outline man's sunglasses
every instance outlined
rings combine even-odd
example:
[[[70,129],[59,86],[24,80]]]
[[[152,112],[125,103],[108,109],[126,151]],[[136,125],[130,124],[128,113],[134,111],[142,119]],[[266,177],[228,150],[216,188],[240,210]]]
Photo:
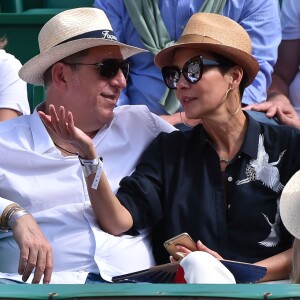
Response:
[[[120,69],[122,72],[126,80],[127,80],[129,74],[130,66],[129,61],[124,60],[120,59],[106,59],[104,60],[103,60],[99,63],[90,64],[84,63],[75,63],[63,62],[64,64],[77,66],[75,65],[82,65],[93,66],[97,68],[99,72],[100,75],[104,77],[109,79],[115,77]]]
[[[166,66],[162,68],[162,74],[164,81],[168,88],[172,90],[177,88],[177,84],[182,73],[186,80],[190,83],[194,83],[198,82],[201,78],[203,73],[203,66],[215,66],[220,65],[220,61],[204,59],[202,56],[195,56],[185,63],[182,69],[176,66]]]

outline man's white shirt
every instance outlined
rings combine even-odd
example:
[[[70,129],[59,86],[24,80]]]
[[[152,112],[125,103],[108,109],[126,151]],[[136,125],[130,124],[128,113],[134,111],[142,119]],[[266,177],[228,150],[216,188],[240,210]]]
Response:
[[[83,173],[77,156],[63,156],[53,143],[36,111],[31,116],[23,116],[0,124],[0,196],[18,203],[33,215],[52,247],[54,260],[54,272],[50,283],[84,283],[88,272],[100,273],[103,278],[109,281],[114,276],[147,268],[154,264],[149,237],[149,230],[145,230],[135,237],[129,235],[113,236],[101,230],[96,220],[89,198]],[[146,106],[117,106],[112,121],[99,131],[93,139],[98,155],[104,158],[104,170],[113,191],[117,191],[121,179],[132,173],[141,154],[150,143],[161,131],[172,132],[175,128],[157,116],[150,113]],[[0,236],[0,278],[5,277],[21,280],[21,276],[17,274],[19,257],[19,248],[14,239],[11,232],[2,232]],[[1,199],[0,214],[8,203]]]

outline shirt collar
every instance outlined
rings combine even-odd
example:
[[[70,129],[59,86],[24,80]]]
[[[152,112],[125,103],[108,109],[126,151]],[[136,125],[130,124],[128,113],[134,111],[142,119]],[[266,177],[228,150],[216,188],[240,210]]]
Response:
[[[45,102],[43,102],[36,106],[31,116],[30,123],[32,134],[34,146],[34,151],[41,154],[48,152],[48,151],[56,148],[46,128],[38,114],[38,111],[43,109]],[[113,120],[107,124],[97,132],[96,136],[93,139],[94,144],[96,145],[101,142],[101,141],[105,136],[111,127],[113,122],[117,117],[116,113],[114,113]]]
[[[241,148],[241,152],[242,152],[250,157],[255,159],[257,158],[258,144],[260,132],[260,125],[258,121],[257,121],[252,117],[248,114],[244,112],[248,121],[248,125],[243,143]],[[206,143],[208,143],[212,146],[210,141],[206,134],[206,133],[202,125],[197,125],[194,129],[195,134],[196,134],[201,137],[200,138],[200,145],[201,149],[203,148]]]
[[[241,151],[253,159],[257,159],[258,144],[260,132],[260,125],[258,121],[257,121],[247,113],[244,112],[245,115],[248,121],[248,125],[245,136],[244,141],[241,148]]]
[[[38,110],[42,110],[41,109],[45,103],[43,102],[37,106],[34,110],[31,116],[30,121],[30,125],[32,134],[33,142],[33,147],[35,152],[42,154],[48,151],[52,148],[55,149],[55,147],[52,140],[47,131],[41,119],[38,114]]]

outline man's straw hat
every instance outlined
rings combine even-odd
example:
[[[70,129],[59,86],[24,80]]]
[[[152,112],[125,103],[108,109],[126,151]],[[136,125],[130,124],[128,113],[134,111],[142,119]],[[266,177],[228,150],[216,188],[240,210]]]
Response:
[[[280,213],[282,221],[284,225],[291,234],[300,240],[300,171],[297,171],[292,177],[285,186],[282,192],[280,200]]]
[[[174,51],[179,48],[198,48],[201,55],[201,50],[203,50],[223,56],[241,67],[246,75],[246,85],[249,85],[255,78],[259,70],[259,65],[256,59],[251,55],[252,49],[251,41],[249,36],[242,26],[229,18],[218,14],[208,13],[195,13],[188,21],[182,35],[175,44],[160,51],[155,58],[155,64],[160,68],[174,64],[173,63],[173,59]]]
[[[46,70],[55,63],[68,56],[89,48],[98,46],[111,45],[119,46],[122,55],[124,59],[141,52],[145,52],[146,50],[126,45],[118,42],[113,31],[110,23],[104,12],[101,9],[84,7],[85,8],[77,8],[64,11],[51,18],[42,28],[39,34],[38,38],[40,53],[28,61],[20,70],[19,75],[26,82],[36,85],[43,85],[44,81],[43,76]]]

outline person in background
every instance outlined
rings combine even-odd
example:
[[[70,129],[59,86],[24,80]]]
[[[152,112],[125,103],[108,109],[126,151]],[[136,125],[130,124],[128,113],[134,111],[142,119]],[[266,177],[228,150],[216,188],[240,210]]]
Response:
[[[130,79],[126,88],[122,93],[117,105],[130,104],[146,104],[152,112],[161,116],[172,124],[185,123],[191,126],[198,124],[200,120],[187,120],[184,111],[180,113],[182,109],[173,91],[169,91],[164,84],[160,71],[153,62],[154,55],[180,37],[190,16],[199,11],[220,13],[238,22],[247,31],[250,36],[253,48],[252,53],[259,63],[260,69],[255,79],[246,89],[242,99],[243,106],[262,102],[266,100],[266,92],[271,83],[271,74],[277,58],[277,49],[281,39],[281,32],[278,0],[223,0],[219,1],[201,0],[159,0],[155,1],[141,0],[95,0],[94,6],[104,10],[111,22],[115,32],[120,41],[142,48],[148,49],[150,53],[143,53],[130,58],[131,66]],[[255,117],[268,121],[263,114],[252,112]],[[184,125],[179,127],[187,129]],[[226,28],[223,33],[226,34]]]
[[[291,278],[292,282],[298,284],[300,283],[300,220],[299,216],[300,212],[300,187],[299,183],[300,181],[300,171],[297,171],[293,176],[288,182],[284,188],[282,192],[280,204],[280,214],[284,225],[287,229],[295,238],[293,244],[293,256]]]
[[[289,126],[294,127],[300,129],[300,119],[296,117],[293,117],[290,113],[292,110],[292,108],[288,110],[288,112],[283,108],[279,106],[276,109],[276,117],[278,120],[280,124]]]
[[[137,238],[125,233],[117,237],[103,231],[96,218],[88,195],[85,177],[105,169],[110,188],[115,191],[119,188],[120,179],[132,173],[142,153],[152,140],[162,131],[168,132],[175,131],[174,127],[149,111],[146,106],[115,106],[122,89],[126,87],[126,81],[129,71],[129,64],[126,59],[131,56],[145,50],[124,44],[118,41],[104,12],[98,9],[86,7],[66,10],[54,16],[42,28],[39,34],[39,43],[40,53],[24,64],[19,73],[23,80],[34,85],[44,85],[46,90],[46,100],[36,107],[31,116],[21,116],[10,121],[0,123],[0,195],[15,202],[31,214],[52,247],[53,267],[48,259],[40,275],[47,275],[46,270],[53,270],[50,283],[100,283],[110,281],[112,276],[147,268],[154,264],[149,237],[149,229],[145,229]],[[96,150],[97,159],[92,161],[83,156],[79,157],[76,145],[72,145],[57,136],[43,124],[40,115],[51,114],[54,109],[63,112],[64,108],[73,112],[73,121],[81,131],[92,139]],[[10,231],[0,234],[0,278],[20,281],[23,277],[17,273],[19,258],[19,248]],[[7,208],[2,207],[1,215],[6,219]],[[98,186],[96,180],[93,186]]]
[[[28,100],[27,95],[27,84],[22,80],[18,77],[18,72],[22,65],[19,60],[12,55],[3,50],[7,43],[7,39],[3,37],[0,40],[0,79],[1,77],[0,86],[0,121],[4,121],[21,115],[27,115],[30,113],[30,109]]]
[[[269,118],[276,116],[282,124],[293,126],[300,128],[299,124],[300,110],[300,57],[299,53],[300,49],[300,10],[299,1],[295,0],[284,0],[282,3],[281,13],[282,39],[278,49],[278,58],[272,76],[272,83],[268,91],[268,97],[266,102],[252,106],[251,109],[257,111],[267,111],[267,115]]]
[[[197,249],[208,253],[216,259],[226,259],[252,263],[267,268],[267,274],[260,280],[267,281],[287,279],[291,265],[292,237],[284,227],[280,219],[279,206],[281,192],[285,184],[300,167],[300,158],[298,149],[300,142],[300,133],[297,129],[285,126],[272,125],[257,121],[241,108],[241,101],[244,90],[255,79],[260,66],[252,54],[251,39],[243,27],[228,17],[209,13],[196,13],[189,20],[182,35],[176,43],[159,52],[155,57],[155,63],[162,71],[162,75],[167,86],[175,92],[189,119],[201,119],[203,123],[196,126],[191,131],[177,131],[170,133],[161,133],[144,152],[133,174],[122,179],[116,196],[110,189],[107,183],[105,171],[98,176],[99,184],[96,190],[91,188],[94,176],[86,177],[87,185],[96,216],[102,229],[117,236],[126,232],[137,234],[145,228],[153,227],[152,237],[154,254],[157,264],[169,262],[169,257],[163,246],[163,242],[183,232],[189,233],[193,240],[197,241]],[[96,159],[97,154],[91,139],[75,126],[71,111],[65,112],[53,110],[49,116],[43,116],[43,120],[52,131],[76,147],[80,155],[91,160]],[[187,251],[179,247],[178,252]]]

